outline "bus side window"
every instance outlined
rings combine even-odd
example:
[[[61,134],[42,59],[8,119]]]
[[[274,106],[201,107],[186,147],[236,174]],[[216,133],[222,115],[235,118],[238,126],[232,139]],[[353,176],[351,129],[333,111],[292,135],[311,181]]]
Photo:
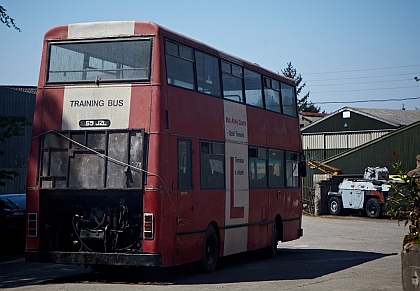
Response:
[[[225,186],[224,161],[225,159],[224,144],[220,143],[208,142],[201,142],[200,157],[200,175],[201,189],[223,189]]]
[[[298,154],[294,152],[286,152],[286,186],[289,187],[299,187],[299,181],[298,162],[299,164],[298,158]]]
[[[166,52],[166,62],[167,80],[168,84],[184,88],[193,90],[195,89],[194,66],[193,67],[194,59],[193,51],[191,48],[168,41],[165,42]]]
[[[223,94],[224,98],[242,103],[244,102],[242,85],[243,75],[241,67],[233,64],[222,61],[222,74]]]
[[[249,147],[249,184],[250,188],[267,188],[267,156],[266,149],[262,148],[255,148]]]
[[[246,69],[244,69],[244,77],[245,91],[245,95],[246,103],[250,105],[256,106],[262,108],[264,108],[262,93],[262,90],[261,75],[259,74]]]
[[[296,117],[297,115],[296,101],[295,94],[295,88],[289,85],[282,83],[281,84],[281,93],[282,99],[283,113],[290,116]]]
[[[192,151],[191,146],[192,144],[190,140],[178,140],[178,189],[193,189],[192,178]]]
[[[198,51],[196,51],[195,54],[196,64],[197,84],[197,88],[198,92],[215,96],[221,97],[220,73],[218,60],[217,58]]]
[[[268,151],[269,156],[268,165],[269,163],[268,178],[268,184],[270,188],[283,188],[284,186],[284,173],[283,164],[284,166],[283,159],[283,151],[270,149]]]
[[[271,79],[265,76],[264,81],[264,92],[266,109],[272,111],[276,112],[281,113],[280,94],[280,85],[279,81]]]

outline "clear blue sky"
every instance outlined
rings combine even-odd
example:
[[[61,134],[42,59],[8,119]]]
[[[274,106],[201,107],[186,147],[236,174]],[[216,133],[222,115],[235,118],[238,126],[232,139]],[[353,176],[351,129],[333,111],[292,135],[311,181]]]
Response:
[[[67,1],[47,0],[38,1],[10,0],[0,0],[1,4],[21,29],[20,33],[1,24],[0,29],[0,85],[37,85],[43,37],[44,33],[53,26],[70,23],[115,20],[145,20],[152,21],[231,54],[256,63],[271,70],[280,72],[290,61],[307,83],[303,93],[310,91],[310,100],[327,112],[332,112],[346,106],[362,108],[420,109],[420,82],[414,82],[414,76],[420,77],[420,0],[318,0],[302,0],[298,1],[268,0],[253,1],[243,0],[175,0],[171,1],[163,0],[144,1],[136,0]],[[351,101],[379,100],[373,102],[355,103]],[[407,99],[395,101],[390,99]]]

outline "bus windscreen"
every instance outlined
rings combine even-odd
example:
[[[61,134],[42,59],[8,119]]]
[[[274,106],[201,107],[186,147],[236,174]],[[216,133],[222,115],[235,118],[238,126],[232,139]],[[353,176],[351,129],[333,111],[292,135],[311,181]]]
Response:
[[[49,62],[47,78],[48,83],[87,82],[96,80],[105,81],[115,81],[132,80],[147,81],[150,79],[151,49],[151,39],[136,39],[131,40],[96,41],[84,42],[77,41],[71,42],[56,42],[50,44]]]

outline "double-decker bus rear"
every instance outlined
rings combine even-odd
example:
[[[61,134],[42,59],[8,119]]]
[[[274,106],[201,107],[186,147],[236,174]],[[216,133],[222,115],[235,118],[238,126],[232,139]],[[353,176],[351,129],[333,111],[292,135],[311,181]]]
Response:
[[[27,187],[27,260],[68,264],[126,266],[169,266],[198,261],[205,272],[213,271],[219,256],[266,248],[275,256],[278,241],[289,241],[302,236],[298,164],[301,147],[294,81],[148,22],[103,22],[75,24],[53,28],[45,35],[33,128]]]
[[[145,265],[160,266],[162,262],[161,253],[152,246],[145,247],[144,240],[153,240],[155,216],[144,212],[145,170],[148,136],[152,127],[150,120],[153,115],[152,101],[157,94],[151,83],[152,50],[159,47],[153,45],[158,30],[154,25],[146,23],[137,25],[133,22],[109,22],[80,24],[57,27],[50,30],[45,37],[34,120],[27,187],[28,212],[27,243],[26,260],[33,261],[95,265]],[[150,189],[157,188],[157,180],[151,177],[148,184]],[[158,148],[154,147],[148,154],[157,155]]]

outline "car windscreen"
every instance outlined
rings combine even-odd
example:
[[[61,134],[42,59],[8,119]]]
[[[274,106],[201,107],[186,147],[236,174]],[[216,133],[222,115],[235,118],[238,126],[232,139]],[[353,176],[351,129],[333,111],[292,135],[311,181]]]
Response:
[[[0,204],[3,208],[4,206],[10,209],[26,209],[26,196],[24,195],[0,195],[0,198],[1,202]]]

